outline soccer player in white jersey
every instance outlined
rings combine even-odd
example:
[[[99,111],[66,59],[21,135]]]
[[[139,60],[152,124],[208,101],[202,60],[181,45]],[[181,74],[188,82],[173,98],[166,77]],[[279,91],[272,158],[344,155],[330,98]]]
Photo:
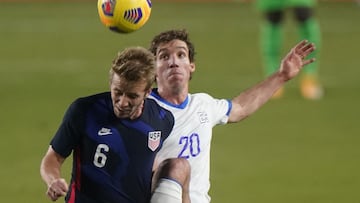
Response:
[[[208,193],[210,186],[209,176],[210,164],[210,147],[212,135],[212,129],[215,125],[229,123],[238,122],[244,119],[253,113],[271,98],[271,96],[289,80],[295,77],[300,71],[304,65],[311,63],[316,59],[304,59],[315,50],[315,45],[304,40],[292,48],[291,50],[281,62],[279,69],[273,74],[261,82],[248,89],[232,99],[220,99],[214,98],[206,93],[197,93],[193,94],[189,93],[189,81],[196,68],[194,61],[195,50],[186,30],[170,30],[161,33],[154,37],[150,46],[150,50],[156,57],[156,77],[157,87],[151,93],[150,97],[154,99],[163,107],[171,111],[175,118],[175,125],[172,132],[157,155],[157,162],[159,163],[168,158],[186,158],[189,162],[191,166],[190,191],[190,198],[192,203],[207,203],[211,201]]]

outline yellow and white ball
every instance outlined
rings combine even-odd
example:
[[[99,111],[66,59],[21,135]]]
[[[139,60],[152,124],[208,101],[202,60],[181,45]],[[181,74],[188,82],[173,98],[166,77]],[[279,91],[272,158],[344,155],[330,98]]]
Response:
[[[139,29],[149,20],[151,12],[151,0],[99,0],[97,5],[99,17],[102,23],[108,28],[113,31],[121,33],[129,33],[135,31]]]

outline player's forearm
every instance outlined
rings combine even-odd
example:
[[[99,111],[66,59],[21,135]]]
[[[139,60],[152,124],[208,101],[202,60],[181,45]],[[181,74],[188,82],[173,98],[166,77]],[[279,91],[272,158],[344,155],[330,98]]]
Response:
[[[61,178],[60,168],[59,168],[53,164],[49,164],[49,163],[43,160],[43,161],[40,168],[40,173],[42,178],[45,183],[45,184],[49,186],[55,179],[57,179]]]
[[[63,158],[59,157],[57,157],[54,151],[50,147],[47,153],[42,160],[40,167],[40,174],[44,182],[48,185],[50,185],[53,180],[61,178],[61,166],[64,160]]]
[[[279,72],[277,72],[267,78],[263,81],[250,88],[243,92],[232,100],[234,109],[230,115],[229,122],[237,122],[251,115],[268,101],[274,93],[276,91],[282,86],[283,86],[286,80]]]

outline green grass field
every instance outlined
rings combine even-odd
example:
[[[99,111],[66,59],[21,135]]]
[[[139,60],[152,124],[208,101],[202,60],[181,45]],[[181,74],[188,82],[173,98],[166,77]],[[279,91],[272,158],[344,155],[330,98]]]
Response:
[[[159,3],[154,1],[151,20],[139,31],[126,35],[117,34],[105,29],[98,19],[95,3],[0,3],[0,104],[1,154],[0,193],[2,202],[25,203],[43,203],[50,202],[45,195],[46,188],[40,178],[39,171],[40,161],[69,103],[77,97],[108,90],[107,74],[111,61],[118,50],[135,45],[147,46],[154,35],[164,30],[174,28],[188,28],[197,50],[197,71],[191,84],[192,92],[206,91],[217,97],[231,98],[263,78],[258,44],[259,26],[259,16],[251,4],[233,3]],[[286,85],[286,96],[282,100],[271,101],[251,117],[241,123],[216,127],[214,133],[212,152],[211,172],[212,187],[210,192],[214,203],[360,203],[360,172],[360,130],[359,123],[360,107],[360,61],[359,57],[360,35],[360,7],[354,3],[320,3],[317,12],[323,33],[323,43],[320,60],[320,75],[326,90],[324,99],[317,102],[303,100],[299,94],[297,78]],[[286,40],[284,52],[297,42],[295,25],[289,19],[286,28]],[[63,170],[65,177],[69,177],[70,159]]]

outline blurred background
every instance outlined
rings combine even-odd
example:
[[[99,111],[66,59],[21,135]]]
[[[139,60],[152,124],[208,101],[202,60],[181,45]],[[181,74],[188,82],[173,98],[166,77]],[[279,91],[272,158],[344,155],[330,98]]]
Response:
[[[95,0],[89,1],[19,1],[0,1],[0,124],[1,133],[0,150],[0,191],[2,202],[31,202],[42,203],[51,202],[45,195],[46,187],[39,175],[40,161],[69,104],[78,97],[108,90],[108,72],[112,60],[118,51],[128,46],[138,45],[147,47],[153,36],[164,30],[175,28],[186,28],[195,44],[197,69],[191,84],[191,92],[207,92],[218,98],[231,98],[264,78],[260,55],[259,34],[260,16],[251,1],[233,0],[201,1],[153,1],[152,16],[144,27],[132,34],[118,34],[106,29],[99,21]],[[283,98],[271,101],[249,118],[241,123],[215,127],[212,146],[211,177],[212,184],[210,194],[214,203],[273,203],[360,203],[360,137],[359,117],[360,113],[360,61],[359,57],[360,37],[360,6],[356,1],[319,1],[315,11],[322,30],[322,44],[320,56],[320,78],[325,90],[325,97],[318,101],[304,100],[299,93],[298,84],[299,80],[295,79],[286,85],[287,91]],[[296,30],[291,18],[287,18],[283,56],[298,40]],[[64,177],[70,178],[71,158],[66,161],[63,171]]]

